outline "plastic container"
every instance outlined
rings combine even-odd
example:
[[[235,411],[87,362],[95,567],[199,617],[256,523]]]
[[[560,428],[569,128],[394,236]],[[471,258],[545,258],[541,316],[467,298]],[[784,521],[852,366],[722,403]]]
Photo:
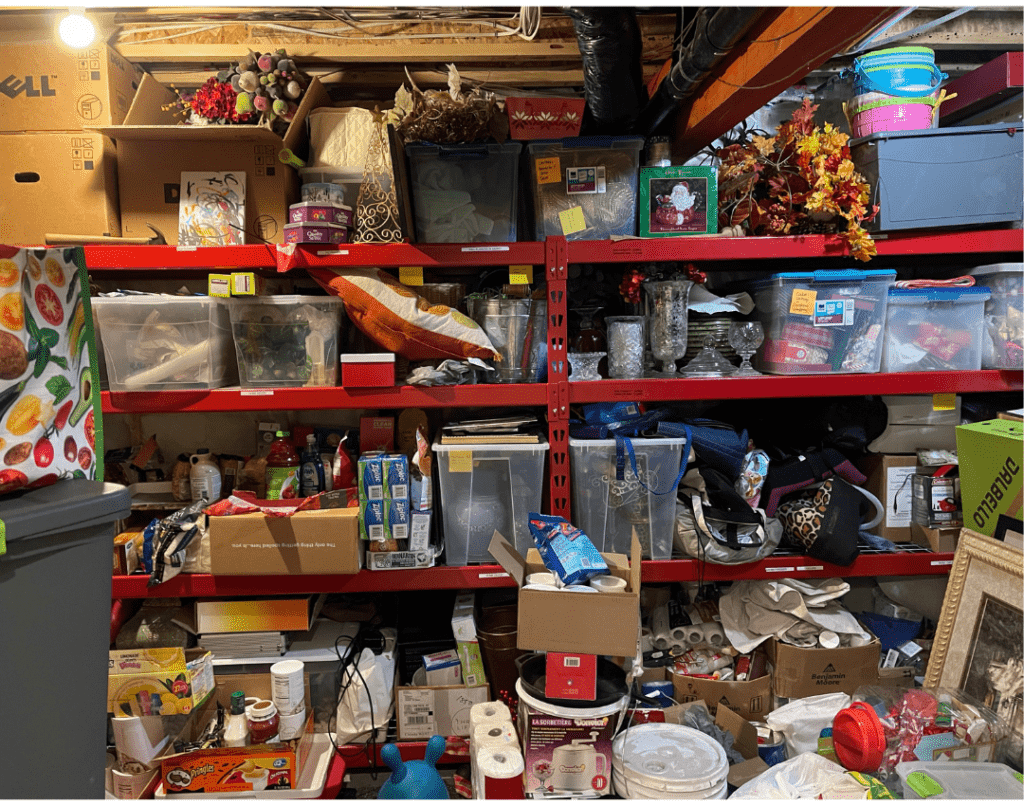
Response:
[[[812,272],[781,273],[754,284],[755,311],[763,325],[765,338],[753,361],[758,371],[781,375],[866,373],[878,372],[880,366],[889,289],[896,279],[895,270],[820,270]]]
[[[645,140],[641,137],[632,136],[610,137],[606,136],[533,141],[527,145],[536,239],[541,240],[549,236],[564,236],[569,240],[601,240],[616,235],[635,235],[639,156]]]
[[[363,171],[358,167],[337,168],[325,167],[307,167],[298,170],[303,183],[300,191],[302,201],[309,201],[345,205],[355,211],[362,181]]]
[[[3,797],[17,800],[40,799],[104,798],[105,747],[101,739],[107,729],[107,648],[110,640],[111,545],[115,534],[115,522],[131,515],[130,491],[121,485],[82,479],[66,479],[40,489],[8,495],[0,499],[0,518],[5,524],[7,552],[0,559],[0,641],[5,653],[3,716],[8,729],[0,732],[0,754],[18,772],[7,776]],[[69,674],[74,677],[74,717],[68,719],[68,697],[58,694],[68,690]],[[55,757],[62,759],[55,769]]]
[[[864,226],[870,231],[891,231],[927,227],[946,227],[1020,221],[1024,215],[1021,187],[1024,183],[1024,140],[1017,123],[876,133],[869,137],[852,140],[849,145],[856,167],[873,189],[870,204],[879,204],[879,214]]]
[[[572,522],[586,533],[599,551],[629,555],[634,527],[641,543],[644,559],[671,559],[672,552],[676,494],[672,483],[678,476],[685,438],[631,438],[637,471],[647,488],[641,485],[633,471],[629,455],[625,456],[624,481],[616,481],[616,443],[615,439],[589,440],[570,438],[570,463],[572,479]]]
[[[351,206],[336,204],[327,204],[320,202],[304,201],[289,205],[289,223],[316,222],[324,222],[349,227],[353,227],[353,215]]]
[[[517,169],[521,144],[512,140],[501,144],[495,143],[440,145],[428,143],[414,143],[404,146],[409,166],[409,178],[417,242],[428,243],[511,242],[517,239],[516,221],[518,176]]]
[[[225,747],[242,747],[249,744],[249,729],[245,706],[245,696],[243,691],[236,691],[231,694],[229,711],[224,728],[223,740]]]
[[[339,244],[348,242],[351,230],[346,226],[320,221],[312,221],[299,223],[291,223],[284,225],[284,243],[312,244]]]
[[[893,288],[889,290],[881,371],[886,372],[977,370],[981,368],[984,339],[984,306],[990,295],[988,288],[975,286],[967,288],[931,288],[903,289]]]
[[[255,697],[248,697],[246,701],[245,710],[249,733],[249,744],[259,744],[278,740],[280,718],[276,705],[271,700],[261,700]]]
[[[991,295],[984,308],[985,332],[982,356],[982,369],[1024,369],[1024,336],[1021,325],[1024,314],[1024,263],[1003,263],[977,267],[970,272],[977,284],[988,287]]]
[[[203,296],[133,295],[122,297],[94,297],[91,301],[94,316],[99,324],[110,391],[153,391],[183,389],[212,389],[233,384],[235,379],[229,312],[225,300]]]
[[[896,771],[902,781],[904,799],[921,799],[944,800],[953,799],[970,801],[995,799],[1013,801],[1020,801],[1024,796],[1024,787],[1019,774],[1005,764],[995,763],[980,765],[973,762],[929,761],[908,761],[896,765]]]
[[[240,385],[244,388],[274,387],[335,386],[337,379],[340,331],[343,307],[342,299],[336,297],[291,295],[253,298],[233,298],[229,307],[232,330],[234,335]]]
[[[496,562],[487,549],[496,529],[515,545],[516,550],[525,557],[528,549],[534,545],[528,526],[528,513],[541,511],[544,480],[544,462],[548,449],[547,442],[534,444],[433,444],[440,485],[439,501],[442,513],[446,560],[449,566]]]
[[[197,501],[204,497],[210,504],[219,500],[221,496],[221,471],[208,448],[200,448],[190,458],[190,470],[189,472],[191,501]]]

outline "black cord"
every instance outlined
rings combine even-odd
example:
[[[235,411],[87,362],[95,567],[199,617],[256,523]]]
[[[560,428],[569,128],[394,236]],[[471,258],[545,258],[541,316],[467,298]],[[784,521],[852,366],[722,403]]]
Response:
[[[367,693],[370,715],[369,739],[365,748],[369,750],[370,774],[372,782],[377,780],[378,765],[377,734],[373,704],[373,699],[358,665],[358,660],[363,648],[365,630],[361,628],[355,636],[340,635],[336,638],[334,648],[339,661],[339,667],[337,675],[338,691],[334,710],[335,736],[337,731],[337,711],[345,694],[357,675]],[[337,754],[344,758],[356,758],[361,751],[345,754],[337,743],[336,738],[330,735],[330,717],[328,723],[328,735]],[[349,649],[347,657],[342,657],[338,643],[344,639],[349,640]],[[347,680],[344,676],[348,670]],[[361,733],[352,738],[358,738]]]

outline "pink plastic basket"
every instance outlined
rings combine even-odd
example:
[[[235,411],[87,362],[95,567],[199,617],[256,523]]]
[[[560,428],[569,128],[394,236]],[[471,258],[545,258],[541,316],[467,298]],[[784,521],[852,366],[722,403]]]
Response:
[[[850,105],[850,124],[854,138],[864,137],[878,132],[919,130],[932,128],[935,103],[935,97],[910,98],[904,99],[877,93],[855,96]]]

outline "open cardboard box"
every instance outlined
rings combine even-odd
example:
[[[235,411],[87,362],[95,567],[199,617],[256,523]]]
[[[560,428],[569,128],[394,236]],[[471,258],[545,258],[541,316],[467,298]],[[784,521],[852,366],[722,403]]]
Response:
[[[639,615],[639,600],[641,565],[641,547],[635,533],[632,540],[631,557],[613,553],[602,553],[610,574],[626,581],[627,587],[623,592],[590,594],[577,592],[522,590],[528,573],[547,571],[537,550],[531,548],[525,560],[503,535],[495,531],[489,547],[490,553],[512,577],[519,587],[517,647],[524,650],[561,652],[632,657],[636,654],[640,626]]]
[[[773,688],[775,696],[785,698],[800,698],[835,692],[854,693],[861,685],[877,685],[880,654],[880,643],[876,638],[866,645],[858,647],[841,647],[834,649],[796,647],[771,638],[765,644],[773,671]]]

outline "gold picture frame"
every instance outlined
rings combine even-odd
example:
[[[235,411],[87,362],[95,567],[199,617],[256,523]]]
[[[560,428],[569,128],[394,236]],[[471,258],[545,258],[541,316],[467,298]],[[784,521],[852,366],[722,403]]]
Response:
[[[940,687],[960,690],[983,703],[1007,722],[1012,730],[1007,749],[1008,758],[1020,760],[1024,747],[1024,706],[1021,699],[1024,682],[1024,554],[1016,548],[965,528],[961,533],[949,578],[924,683],[925,687]]]

